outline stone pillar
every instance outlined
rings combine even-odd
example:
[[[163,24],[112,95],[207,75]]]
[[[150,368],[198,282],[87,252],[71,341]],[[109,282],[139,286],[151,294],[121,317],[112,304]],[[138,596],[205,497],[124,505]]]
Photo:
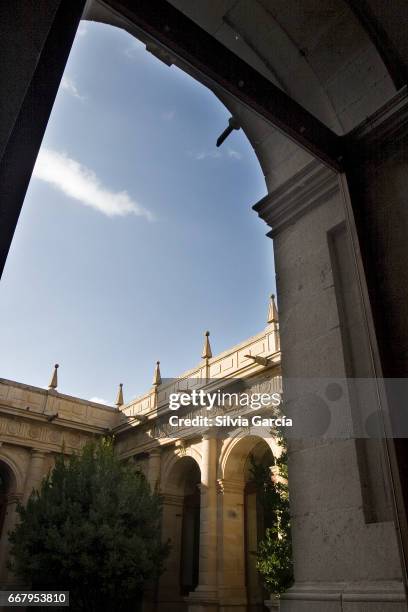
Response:
[[[244,490],[245,484],[243,480],[222,480],[218,482],[219,490],[219,497],[221,509],[220,539],[218,548],[219,604],[220,612],[231,612],[247,612],[246,576],[245,567],[245,528],[244,505]]]
[[[245,524],[246,556],[245,560],[246,566],[246,578],[247,588],[248,608],[251,610],[263,610],[263,593],[259,574],[256,568],[256,555],[258,547],[258,522],[257,493],[254,488],[246,493],[245,506]]]
[[[2,586],[6,585],[10,585],[16,582],[16,578],[12,574],[7,568],[7,562],[9,558],[9,550],[10,546],[8,538],[8,534],[13,531],[18,518],[17,509],[18,502],[21,501],[21,495],[16,494],[12,494],[8,497],[7,508],[3,524],[1,536],[0,551],[0,582]]]
[[[152,491],[153,491],[158,487],[159,483],[160,476],[161,458],[161,454],[159,449],[154,449],[149,453],[148,464],[148,468],[147,479]]]
[[[45,451],[35,449],[31,449],[31,456],[25,483],[24,494],[23,500],[24,504],[27,503],[33,489],[39,490],[44,474],[44,460],[46,455]]]
[[[285,414],[296,419],[310,409],[321,409],[313,431],[307,429],[314,419],[306,420],[298,430],[297,439],[288,439],[289,478],[295,581],[293,586],[281,599],[281,612],[399,612],[406,609],[396,531],[387,500],[390,479],[380,448],[364,449],[353,436],[355,416],[362,413],[360,399],[352,395],[351,379],[376,377],[372,365],[372,344],[368,334],[366,305],[363,298],[358,258],[351,236],[352,224],[335,174],[314,160],[254,207],[272,228],[277,276]],[[329,380],[344,381],[339,394],[330,392]]]
[[[199,577],[199,583],[195,591],[188,596],[189,612],[216,612],[218,609],[217,573],[217,486],[216,479],[217,457],[217,438],[211,433],[207,433],[203,436],[202,443],[201,479],[200,530]]]

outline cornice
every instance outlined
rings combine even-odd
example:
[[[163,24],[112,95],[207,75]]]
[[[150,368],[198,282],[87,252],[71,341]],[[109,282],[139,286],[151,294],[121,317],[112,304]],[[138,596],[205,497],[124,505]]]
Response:
[[[111,413],[115,413],[117,412],[114,406],[106,405],[69,395],[61,393],[55,390],[46,389],[8,379],[0,378],[0,385],[4,385],[8,387],[12,387],[20,389],[43,396],[44,398],[51,397],[56,399],[68,401],[68,402],[78,404]]]
[[[309,210],[331,198],[339,190],[337,174],[317,160],[313,160],[279,187],[260,200],[252,207],[258,214],[272,229],[267,235],[273,238],[289,225],[294,223]]]
[[[36,422],[42,425],[49,426],[52,428],[57,426],[76,431],[86,433],[104,435],[107,431],[108,427],[94,425],[80,421],[73,421],[59,417],[53,418],[52,422],[49,421],[50,414],[33,411],[12,407],[6,404],[0,403],[0,417],[3,417],[25,421],[29,421]]]

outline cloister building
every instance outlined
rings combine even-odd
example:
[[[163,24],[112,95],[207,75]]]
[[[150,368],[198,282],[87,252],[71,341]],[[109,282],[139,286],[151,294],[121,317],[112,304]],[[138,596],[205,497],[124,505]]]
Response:
[[[145,475],[152,489],[158,489],[163,497],[163,539],[172,541],[171,551],[157,589],[146,592],[145,609],[173,612],[200,609],[202,598],[220,610],[262,610],[265,597],[255,565],[258,541],[262,536],[255,489],[249,485],[251,457],[271,467],[272,478],[275,461],[282,451],[271,427],[232,427],[169,426],[169,394],[196,389],[208,389],[221,383],[227,389],[237,381],[245,381],[248,393],[279,393],[281,389],[280,351],[277,308],[271,297],[267,327],[258,334],[218,355],[212,355],[209,334],[205,335],[201,363],[175,379],[162,379],[159,363],[155,367],[152,388],[145,394],[124,404],[122,384],[119,388],[116,409],[64,394],[58,388],[58,366],[54,370],[48,390],[0,378],[0,501],[1,539],[0,552],[1,584],[8,584],[14,581],[7,569],[8,547],[7,534],[15,524],[17,500],[24,503],[52,467],[57,454],[77,452],[89,439],[113,433],[117,452],[121,459],[132,461]],[[219,406],[219,413],[251,417],[251,407]]]

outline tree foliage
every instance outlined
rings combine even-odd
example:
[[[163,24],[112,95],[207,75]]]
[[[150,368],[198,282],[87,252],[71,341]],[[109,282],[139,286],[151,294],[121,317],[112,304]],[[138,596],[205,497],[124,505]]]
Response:
[[[26,507],[19,505],[20,522],[10,537],[12,559],[11,570],[26,583],[30,583],[33,589],[70,590],[71,610],[103,611],[136,609],[146,582],[156,579],[163,570],[163,563],[168,551],[168,545],[161,542],[161,505],[159,496],[151,491],[143,475],[132,466],[118,460],[114,453],[112,439],[105,439],[85,445],[80,455],[59,456],[51,474],[44,479],[39,492],[33,492]]]
[[[256,567],[262,577],[264,585],[267,591],[277,595],[288,589],[293,584],[293,569],[289,501],[287,478],[287,453],[284,439],[280,438],[279,442],[282,447],[282,453],[275,463],[279,468],[278,473],[279,477],[276,482],[271,479],[270,467],[258,464],[252,459],[251,473],[253,482],[256,483],[258,498],[263,507],[267,525],[264,537],[258,546]]]

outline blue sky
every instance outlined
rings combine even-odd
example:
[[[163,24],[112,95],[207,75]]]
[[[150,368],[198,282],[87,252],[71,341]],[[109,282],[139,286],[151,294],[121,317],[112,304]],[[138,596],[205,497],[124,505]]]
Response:
[[[149,389],[156,359],[160,359],[163,377],[174,376],[200,362],[204,331],[209,328],[214,355],[265,328],[268,296],[274,288],[272,241],[265,237],[267,228],[250,207],[267,192],[261,170],[250,145],[242,131],[234,132],[219,150],[214,145],[231,115],[211,92],[175,67],[168,67],[146,51],[143,45],[126,33],[111,26],[82,22],[72,50],[27,194],[0,287],[1,352],[0,376],[38,386],[46,386],[54,363],[59,362],[59,391],[73,395],[114,401],[118,382],[124,382],[125,401]]]

